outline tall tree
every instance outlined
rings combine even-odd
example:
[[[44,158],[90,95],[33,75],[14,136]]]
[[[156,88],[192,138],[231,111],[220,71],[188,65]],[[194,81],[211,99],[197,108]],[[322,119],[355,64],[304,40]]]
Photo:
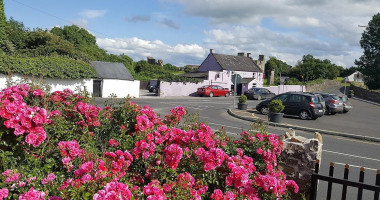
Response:
[[[6,19],[5,13],[3,0],[0,0],[0,28],[1,26],[0,31],[0,41],[4,41],[6,38],[6,33],[4,27],[6,27],[7,22]]]
[[[355,63],[358,67],[360,72],[365,76],[364,81],[366,85],[367,85],[369,89],[380,89],[380,12],[372,17],[372,21],[371,19],[362,35],[360,42],[361,47],[363,50],[363,55],[358,59],[360,60],[355,60]]]
[[[265,66],[266,72],[266,77],[268,77],[273,69],[275,73],[275,76],[279,76],[281,71],[281,76],[288,75],[289,71],[292,67],[285,62],[274,57],[270,57],[270,59],[266,62]]]

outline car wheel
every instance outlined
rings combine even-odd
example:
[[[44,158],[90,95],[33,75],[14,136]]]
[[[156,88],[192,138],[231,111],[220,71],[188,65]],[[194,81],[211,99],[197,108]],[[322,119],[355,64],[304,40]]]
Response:
[[[157,89],[155,87],[152,91],[153,93],[157,93]]]
[[[347,113],[349,111],[345,110],[344,109],[343,113]]]
[[[210,92],[209,95],[209,97],[213,97],[214,96],[213,92]]]
[[[330,112],[330,115],[335,115],[337,113],[335,112]]]
[[[260,109],[260,113],[266,115],[267,115],[269,111],[268,112],[268,107],[266,106],[262,106]]]
[[[261,96],[259,95],[257,98],[257,100],[261,100]]]
[[[303,120],[305,120],[310,118],[310,116],[309,112],[305,111],[307,110],[302,110],[301,112],[300,110],[299,117]]]
[[[230,95],[229,92],[226,92],[225,95],[225,97],[228,97]]]
[[[203,97],[203,94],[198,94],[198,96]]]

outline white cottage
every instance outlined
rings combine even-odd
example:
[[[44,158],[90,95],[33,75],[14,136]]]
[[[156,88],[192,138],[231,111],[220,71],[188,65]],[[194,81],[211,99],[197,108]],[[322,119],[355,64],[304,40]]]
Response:
[[[93,79],[93,91],[92,96],[96,97],[100,97],[107,98],[105,97],[115,96],[121,98],[129,96],[134,97],[139,97],[139,93],[140,81],[138,80],[134,80],[133,76],[129,72],[125,66],[121,63],[117,63],[98,61],[90,61],[90,64],[96,69],[97,73],[97,78]]]

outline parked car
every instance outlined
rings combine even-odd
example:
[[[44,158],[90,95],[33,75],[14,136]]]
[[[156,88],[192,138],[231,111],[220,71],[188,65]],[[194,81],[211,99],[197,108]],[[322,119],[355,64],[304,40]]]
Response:
[[[324,93],[317,93],[315,94],[320,94],[324,98],[326,106],[325,112],[326,114],[335,115],[336,113],[343,112],[343,103],[340,99],[338,95],[334,94]]]
[[[310,92],[310,94],[313,94],[317,96],[322,105],[324,113],[325,113],[326,109],[326,104],[324,99],[322,95],[318,93],[314,93]]]
[[[258,100],[272,98],[276,95],[268,90],[269,89],[263,88],[256,88],[254,87],[244,92],[244,95],[246,95],[248,99],[253,99]]]
[[[352,109],[352,105],[349,101],[347,96],[340,96],[340,98],[343,103],[343,113],[347,113],[348,111]]]
[[[206,85],[197,89],[197,95],[202,96],[207,96],[211,97],[218,96],[223,96],[227,97],[230,96],[230,90],[229,92],[228,88],[224,88],[218,85]]]
[[[324,115],[324,113],[321,101],[318,96],[313,94],[300,92],[286,92],[288,93],[283,93],[276,96],[271,99],[265,100],[261,102],[256,106],[256,110],[263,114],[268,114],[268,106],[271,101],[277,99],[281,100],[285,107],[283,111],[285,115],[299,116],[302,120],[311,119],[316,119]]]
[[[146,88],[149,92],[157,93],[158,91],[158,80],[152,79],[151,81],[150,79],[147,85]]]

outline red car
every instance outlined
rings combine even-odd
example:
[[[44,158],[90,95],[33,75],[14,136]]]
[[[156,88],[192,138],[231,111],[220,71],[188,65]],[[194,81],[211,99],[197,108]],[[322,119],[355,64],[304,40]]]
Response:
[[[218,85],[206,85],[197,89],[197,95],[202,96],[207,96],[211,97],[216,96],[223,96],[228,97],[230,95],[230,91],[226,88],[224,88]]]

